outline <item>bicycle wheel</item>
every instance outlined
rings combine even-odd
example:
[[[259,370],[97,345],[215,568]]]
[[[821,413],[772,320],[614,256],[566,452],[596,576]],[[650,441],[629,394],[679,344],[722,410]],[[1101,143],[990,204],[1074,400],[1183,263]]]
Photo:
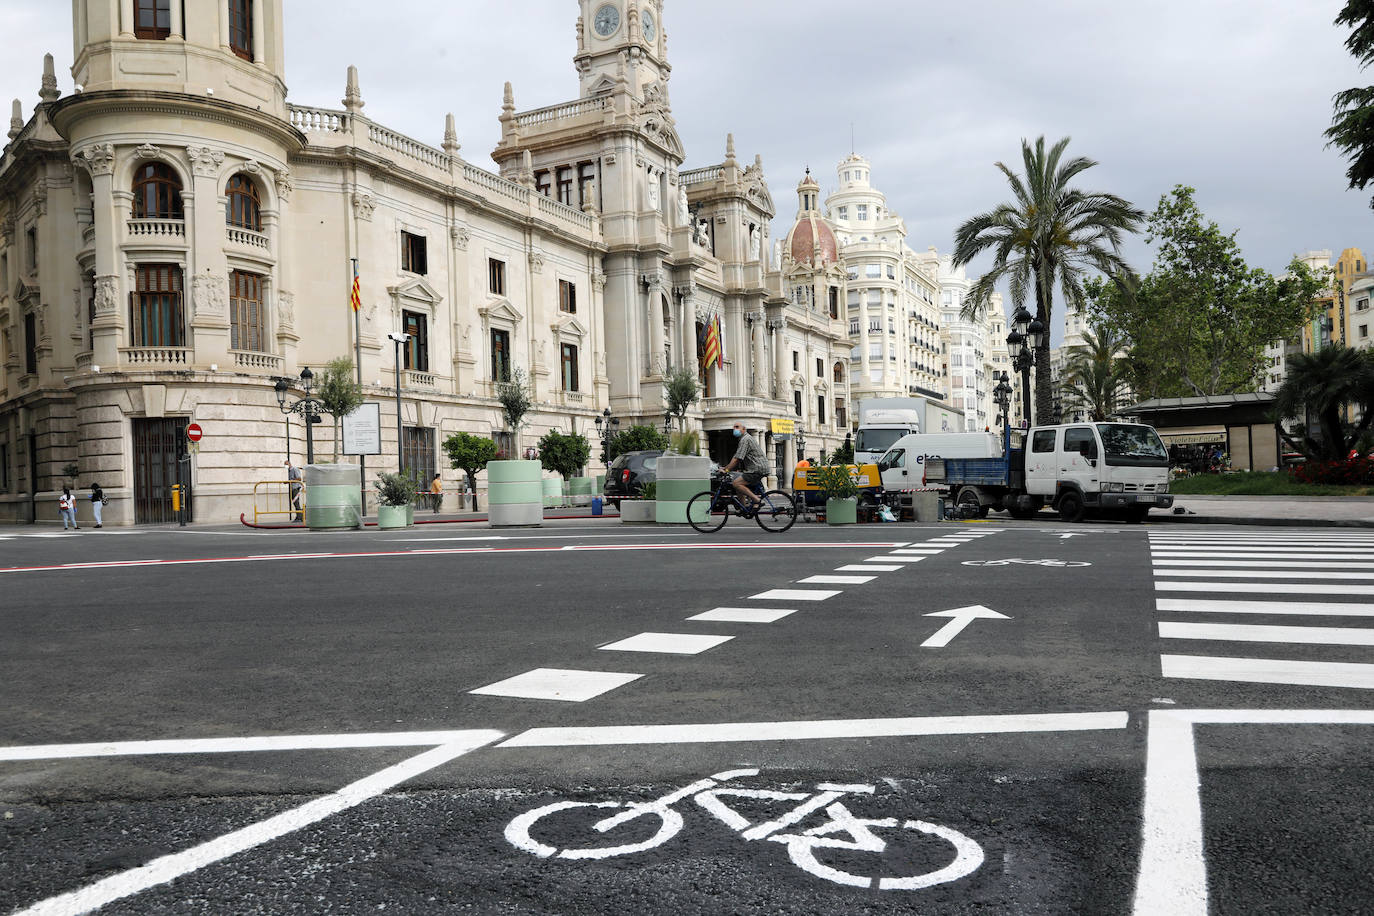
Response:
[[[775,533],[781,533],[790,529],[796,521],[797,513],[796,505],[791,496],[779,489],[765,493],[755,515],[756,522],[765,530]]]
[[[579,802],[558,802],[527,812],[511,821],[505,829],[505,837],[512,845],[539,858],[586,859],[601,859],[633,854],[661,845],[669,840],[681,829],[683,822],[680,814],[668,807],[656,804],[629,804],[617,802],[584,803]],[[604,835],[610,830],[645,815],[658,817],[661,823],[652,835],[640,841],[611,846],[579,846],[557,847],[536,839],[531,831],[540,820],[573,809],[625,809],[622,815],[602,820],[589,826],[598,833]]]
[[[694,496],[688,504],[687,510],[688,520],[694,529],[703,533],[714,533],[724,526],[728,520],[730,503],[726,500],[721,500],[718,513],[713,513],[715,495],[709,491],[705,491]]]

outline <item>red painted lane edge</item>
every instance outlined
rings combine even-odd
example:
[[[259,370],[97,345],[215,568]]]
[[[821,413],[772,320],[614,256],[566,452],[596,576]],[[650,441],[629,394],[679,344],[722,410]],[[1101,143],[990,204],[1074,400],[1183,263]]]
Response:
[[[246,513],[241,513],[240,520],[244,526],[257,530],[281,531],[290,530],[309,530],[304,524],[282,525],[264,525],[246,522]],[[426,525],[461,524],[484,522],[490,521],[486,518],[467,518],[461,519],[416,520],[415,526]],[[602,516],[584,515],[560,516],[544,516],[544,520],[588,520],[600,518],[605,520],[618,519],[619,515],[609,515],[603,514]],[[377,522],[365,522],[363,527],[376,527]]]

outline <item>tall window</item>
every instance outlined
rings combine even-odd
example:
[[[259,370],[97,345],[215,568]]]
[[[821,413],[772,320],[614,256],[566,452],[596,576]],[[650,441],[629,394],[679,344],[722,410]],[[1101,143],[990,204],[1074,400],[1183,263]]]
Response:
[[[818,397],[817,402],[818,409],[817,414],[817,421],[822,425],[826,423],[826,400],[823,395]]]
[[[585,207],[589,202],[596,205],[596,201],[591,201],[591,195],[596,174],[596,167],[594,163],[587,162],[579,165],[578,172],[579,206]]]
[[[421,275],[427,274],[427,255],[426,238],[405,231],[401,231],[402,270]]]
[[[551,173],[547,170],[542,170],[535,173],[536,191],[546,197],[551,196]]]
[[[226,214],[227,225],[261,233],[262,227],[259,192],[254,182],[245,175],[237,174],[230,179],[226,188],[228,203]]]
[[[167,264],[142,264],[137,266],[135,273],[135,286],[131,306],[131,347],[182,347],[185,340],[182,272],[180,266]]]
[[[799,417],[802,416],[802,392],[799,390],[794,391],[794,405],[795,415]]]
[[[413,371],[429,372],[427,316],[406,310],[403,314],[403,331],[410,336],[404,350],[404,369]]]
[[[502,330],[491,330],[491,375],[494,382],[506,382],[510,380],[511,372],[511,349],[509,332]]]
[[[254,24],[252,20],[252,0],[229,0],[229,44],[235,54],[248,61],[253,61],[253,34]]]
[[[572,344],[561,344],[561,362],[563,391],[574,392],[579,391],[578,376],[578,347]]]
[[[170,34],[170,16],[171,0],[135,0],[135,36],[140,39],[166,39]]]
[[[10,488],[9,448],[8,444],[0,444],[0,492],[8,492]]]
[[[556,176],[557,180],[557,199],[566,205],[573,206],[573,185],[574,175],[572,167],[562,167],[557,170]]]
[[[36,316],[31,312],[24,315],[25,353],[25,370],[27,374],[32,375],[37,373],[37,331]]]
[[[426,490],[436,471],[436,455],[434,429],[430,428],[414,427],[403,427],[402,434],[401,453],[402,467],[418,481],[422,490]]]
[[[492,257],[489,261],[489,291],[495,295],[504,295],[506,286],[506,263]]]
[[[31,275],[37,272],[38,268],[38,236],[36,227],[31,227],[26,230],[27,266],[27,272]]]
[[[837,319],[839,312],[839,288],[831,286],[828,291],[829,314],[832,319]]]
[[[816,374],[817,378],[824,378],[824,362],[823,358],[816,358]]]
[[[261,276],[233,270],[230,274],[230,295],[231,349],[258,352],[267,352]]]
[[[163,163],[149,162],[139,166],[135,172],[134,185],[133,218],[138,219],[184,219],[181,182],[173,170]]]
[[[560,311],[571,314],[575,314],[577,310],[576,295],[576,287],[571,281],[559,280],[559,294],[560,300],[559,305]]]

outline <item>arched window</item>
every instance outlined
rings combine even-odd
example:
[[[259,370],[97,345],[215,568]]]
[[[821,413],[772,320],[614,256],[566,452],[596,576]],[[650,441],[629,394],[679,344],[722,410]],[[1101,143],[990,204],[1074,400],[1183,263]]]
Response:
[[[135,24],[134,33],[137,38],[159,40],[168,38],[171,33],[170,23],[171,0],[135,0]]]
[[[184,219],[181,182],[174,171],[164,163],[150,162],[139,166],[135,172],[133,188],[134,198],[132,216],[136,219]]]
[[[833,382],[837,384],[842,384],[844,380],[844,368],[842,363],[836,362],[833,367]]]
[[[228,201],[226,212],[226,221],[229,226],[261,232],[262,226],[259,193],[253,181],[243,174],[236,174],[229,180],[226,190]]]

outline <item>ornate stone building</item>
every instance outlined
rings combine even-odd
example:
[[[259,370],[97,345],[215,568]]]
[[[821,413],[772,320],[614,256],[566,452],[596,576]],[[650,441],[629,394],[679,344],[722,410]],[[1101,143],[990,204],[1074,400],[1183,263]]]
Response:
[[[439,445],[453,431],[490,434],[502,427],[495,386],[517,367],[529,372],[536,406],[521,446],[552,427],[586,432],[606,406],[625,422],[662,423],[664,375],[671,366],[697,366],[707,394],[694,418],[722,457],[725,431],[738,419],[758,430],[786,470],[796,448],[767,438],[772,419],[793,416],[796,390],[809,411],[822,388],[787,371],[789,350],[835,362],[829,323],[789,297],[783,278],[762,257],[774,208],[759,160],[741,166],[730,140],[722,163],[688,172],[669,97],[670,68],[659,0],[579,0],[576,101],[520,112],[507,85],[493,173],[465,160],[450,116],[438,147],[398,134],[366,115],[359,77],[350,67],[341,108],[286,104],[282,0],[75,0],[73,21],[75,94],[61,96],[49,57],[36,110],[26,119],[17,100],[0,171],[0,520],[47,519],[71,464],[82,487],[98,481],[110,499],[108,522],[165,522],[177,454],[191,421],[206,431],[190,471],[197,519],[226,522],[251,509],[254,481],[277,478],[288,447],[299,462],[304,438],[299,421],[284,423],[273,385],[310,367],[359,351],[365,393],[389,414],[398,367],[403,417],[383,424],[384,454],[371,467],[443,470]],[[701,368],[700,332],[718,320],[725,346],[724,366]],[[362,280],[357,328],[349,301],[355,260]],[[316,435],[317,456],[332,450],[328,423]],[[827,374],[825,394],[841,399],[848,391]],[[827,446],[844,437],[827,413]],[[404,347],[387,339],[399,331],[411,335]]]

